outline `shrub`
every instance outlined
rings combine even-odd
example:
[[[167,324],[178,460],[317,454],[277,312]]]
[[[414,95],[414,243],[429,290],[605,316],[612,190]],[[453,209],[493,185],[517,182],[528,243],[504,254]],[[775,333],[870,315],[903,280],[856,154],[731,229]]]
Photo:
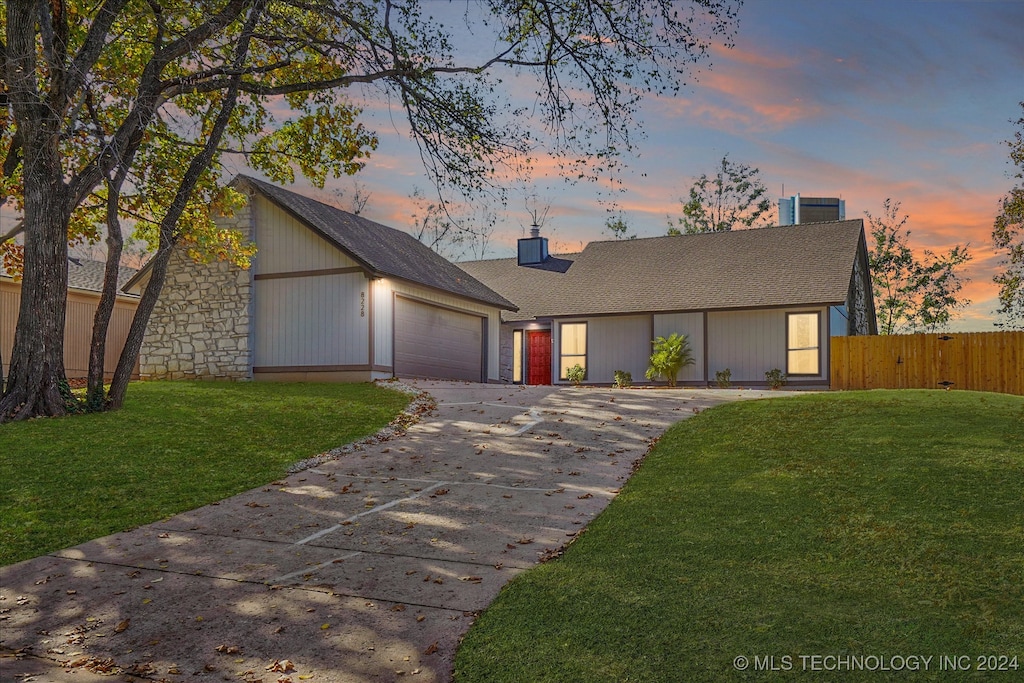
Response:
[[[727,389],[731,387],[731,371],[728,367],[723,370],[715,372],[715,381],[718,388]]]
[[[675,387],[677,375],[682,368],[695,363],[686,335],[674,333],[667,338],[658,336],[652,343],[653,352],[650,358],[650,366],[646,373],[647,379],[654,380],[660,377],[665,377],[670,387]]]
[[[579,364],[576,364],[566,370],[566,378],[573,383],[574,386],[579,386],[585,378],[586,371],[584,367]]]
[[[629,388],[632,384],[632,380],[631,373],[627,371],[617,370],[613,372],[614,379],[614,383],[617,388]]]
[[[787,380],[786,375],[779,368],[774,368],[771,370],[766,372],[765,377],[769,385],[770,389],[775,390],[786,384]]]

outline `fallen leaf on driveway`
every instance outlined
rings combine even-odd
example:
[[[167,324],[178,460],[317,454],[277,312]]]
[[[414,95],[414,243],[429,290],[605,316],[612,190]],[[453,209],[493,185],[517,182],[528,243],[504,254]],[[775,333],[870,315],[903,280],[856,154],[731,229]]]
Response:
[[[482,576],[463,576],[465,577],[460,577],[460,581],[477,583],[482,582]]]
[[[424,651],[423,655],[430,655],[436,653],[438,650],[438,642],[436,641],[428,646]]]
[[[294,664],[289,659],[285,659],[281,660],[276,660],[271,664],[266,667],[267,671],[283,673],[288,673],[295,670]]]
[[[121,633],[128,629],[130,625],[130,619],[125,619],[120,622],[115,626],[114,631],[116,633]]]

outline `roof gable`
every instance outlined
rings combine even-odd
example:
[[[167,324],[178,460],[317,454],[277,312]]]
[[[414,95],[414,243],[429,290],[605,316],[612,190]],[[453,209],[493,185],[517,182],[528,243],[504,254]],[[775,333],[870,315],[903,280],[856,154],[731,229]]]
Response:
[[[516,309],[515,305],[454,264],[448,261],[407,233],[341,210],[296,193],[248,176],[239,176],[234,182],[245,184],[279,206],[326,240],[349,255],[371,274],[379,276],[390,276],[508,310]]]
[[[515,258],[461,263],[463,268],[519,306],[520,314],[504,316],[510,320],[576,315],[755,308],[782,306],[840,304],[846,300],[852,271],[863,233],[863,221],[855,220],[736,231],[589,243],[581,253],[562,258],[573,261],[567,269],[540,269],[516,266]]]

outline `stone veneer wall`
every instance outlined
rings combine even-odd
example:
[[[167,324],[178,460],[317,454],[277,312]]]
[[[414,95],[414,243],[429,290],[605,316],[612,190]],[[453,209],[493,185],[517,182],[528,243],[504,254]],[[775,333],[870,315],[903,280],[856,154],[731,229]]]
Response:
[[[195,263],[182,248],[177,248],[171,258],[165,283],[150,320],[140,354],[140,378],[145,379],[215,378],[232,379],[251,379],[251,361],[250,338],[252,290],[251,272],[228,263],[217,261],[207,264]],[[224,227],[238,230],[248,237],[253,233],[250,202],[232,216],[218,221]]]

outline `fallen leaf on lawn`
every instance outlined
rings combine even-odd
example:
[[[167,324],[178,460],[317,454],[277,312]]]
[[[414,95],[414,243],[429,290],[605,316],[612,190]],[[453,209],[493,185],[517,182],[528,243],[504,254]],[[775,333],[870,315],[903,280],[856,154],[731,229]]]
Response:
[[[436,653],[438,650],[438,642],[436,641],[428,646],[424,651],[423,655],[430,655]]]
[[[121,633],[128,629],[130,625],[130,619],[126,619],[119,622],[114,628],[114,633]]]

